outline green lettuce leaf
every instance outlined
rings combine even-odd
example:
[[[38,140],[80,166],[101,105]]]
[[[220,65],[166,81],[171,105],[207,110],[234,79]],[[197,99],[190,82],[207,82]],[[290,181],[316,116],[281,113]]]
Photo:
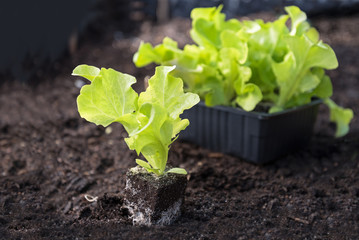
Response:
[[[176,67],[166,67],[161,71],[157,70],[154,76],[148,80],[149,85],[146,91],[140,94],[138,101],[139,105],[147,102],[156,103],[168,110],[171,118],[176,119],[182,114],[184,110],[192,107],[193,103],[197,101],[198,97],[196,94],[183,92],[183,83],[180,78],[176,78],[168,74],[173,71]]]
[[[285,11],[287,12],[291,19],[291,30],[290,34],[294,36],[295,35],[301,36],[299,35],[301,35],[309,29],[309,23],[305,20],[307,20],[307,18],[306,14],[297,7],[295,6],[287,6],[289,7],[285,7]]]
[[[187,173],[185,169],[179,168],[173,168],[169,170],[168,169],[167,173],[171,173],[182,174],[186,175]]]
[[[90,66],[83,64],[85,65],[80,65],[76,67],[73,71],[72,75],[76,76],[80,76],[85,78],[91,81],[93,81],[100,73],[100,69],[96,67]]]
[[[95,67],[81,65],[75,69],[75,75],[82,76],[87,78],[91,76],[92,81],[90,85],[86,85],[82,87],[80,94],[77,99],[77,104],[80,115],[88,121],[92,122],[98,125],[108,126],[110,123],[115,122],[122,116],[126,114],[131,113],[137,110],[137,102],[138,96],[136,92],[132,89],[131,85],[135,83],[136,79],[129,75],[118,72],[112,69],[108,69],[102,68],[95,77],[93,75]]]
[[[328,98],[328,99],[325,100],[326,105],[329,107],[330,113],[330,121],[335,122],[337,126],[336,132],[335,135],[337,137],[341,137],[345,135],[349,132],[349,125],[354,115],[352,110],[350,109],[346,109],[339,106],[332,100]]]

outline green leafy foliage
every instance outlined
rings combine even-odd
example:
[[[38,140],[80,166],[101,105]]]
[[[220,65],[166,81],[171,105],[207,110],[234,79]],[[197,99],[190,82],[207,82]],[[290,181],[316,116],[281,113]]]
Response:
[[[294,5],[285,8],[286,13],[273,22],[266,22],[262,20],[242,21],[235,19],[225,20],[225,14],[221,13],[222,6],[209,8],[196,8],[191,12],[192,23],[191,36],[196,45],[186,45],[183,49],[179,49],[177,42],[167,37],[163,39],[163,43],[153,47],[150,43],[142,43],[134,56],[133,60],[137,67],[141,67],[153,62],[162,65],[176,65],[177,69],[170,74],[184,79],[186,91],[197,93],[207,106],[223,105],[232,106],[238,106],[247,111],[253,111],[258,104],[264,104],[271,106],[269,112],[274,113],[309,103],[314,98],[322,98],[331,112],[331,118],[338,126],[336,136],[344,136],[348,131],[353,114],[352,110],[340,108],[329,99],[333,91],[330,78],[325,74],[325,70],[337,69],[338,64],[336,56],[331,47],[321,41],[317,30],[308,23],[306,14]]]
[[[349,124],[351,120],[353,117],[353,111],[350,109],[345,109],[334,103],[330,98],[326,99],[326,103],[329,107],[331,109],[330,116],[330,120],[337,123],[337,129],[335,135],[338,137],[345,135],[349,130]]]
[[[138,155],[142,154],[147,161],[137,159],[136,163],[144,168],[148,171],[160,175],[164,175],[168,157],[169,146],[176,138],[179,132],[185,129],[189,124],[188,119],[181,119],[180,115],[185,110],[190,108],[199,102],[198,95],[191,93],[184,93],[182,80],[168,74],[176,68],[163,66],[157,67],[155,74],[149,81],[149,87],[138,96],[131,86],[136,82],[135,78],[129,75],[118,72],[112,69],[98,68],[86,65],[80,65],[74,69],[73,75],[84,77],[91,81],[91,84],[83,86],[77,100],[78,110],[81,116],[87,120],[96,124],[106,126],[114,122],[118,122],[122,124],[128,133],[129,136],[125,140],[130,149],[136,151]],[[187,174],[184,169],[174,168],[167,171],[172,173]]]

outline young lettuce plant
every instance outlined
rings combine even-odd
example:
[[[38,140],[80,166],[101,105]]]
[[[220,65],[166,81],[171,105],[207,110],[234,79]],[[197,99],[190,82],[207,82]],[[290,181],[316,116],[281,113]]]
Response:
[[[176,68],[172,67],[161,66],[156,68],[155,74],[149,81],[149,85],[145,92],[138,95],[131,86],[136,82],[136,79],[132,76],[118,72],[110,68],[108,69],[85,65],[80,65],[73,70],[73,75],[83,77],[91,81],[91,84],[83,86],[77,100],[78,110],[81,116],[86,120],[105,127],[112,123],[117,122],[121,123],[127,132],[129,137],[124,140],[130,149],[136,151],[138,155],[141,153],[147,161],[136,159],[136,163],[144,168],[148,171],[157,175],[162,175],[165,173],[168,156],[169,146],[177,137],[178,133],[189,125],[188,119],[181,119],[180,116],[184,110],[190,108],[199,102],[199,98],[197,94],[183,92],[183,84],[181,79],[174,77],[168,74]],[[186,170],[179,168],[173,168],[166,171],[170,173],[186,174]]]
[[[235,34],[241,27],[240,21],[234,19],[227,21],[225,19],[225,14],[221,13],[222,6],[216,8],[199,8],[193,9],[191,16],[193,20],[191,33],[192,39],[199,45],[186,45],[183,50],[178,49],[177,42],[167,37],[163,39],[163,43],[155,47],[148,43],[141,43],[138,51],[134,56],[133,60],[137,67],[141,67],[153,62],[163,65],[176,65],[177,67],[173,74],[180,77],[185,81],[187,90],[198,94],[205,102],[207,106],[224,105],[237,105],[250,112],[262,98],[262,94],[258,86],[248,82],[251,76],[251,69],[243,65],[246,62],[248,54],[248,47],[246,42]]]
[[[322,98],[330,110],[330,119],[337,124],[336,137],[344,136],[349,130],[349,124],[354,115],[351,109],[345,109],[335,104],[330,98],[333,92],[330,78],[325,74],[325,70],[337,69],[338,63],[335,54],[331,47],[320,40],[318,31],[308,23],[306,14],[294,5],[285,8],[287,14],[280,17],[275,21],[266,23],[262,20],[246,21],[240,21],[236,19],[225,20],[225,14],[221,13],[222,5],[217,8],[194,8],[191,14],[192,22],[191,36],[196,45],[186,45],[183,50],[179,49],[176,42],[168,37],[164,38],[163,43],[154,47],[148,43],[141,43],[138,51],[134,56],[133,60],[137,67],[141,67],[153,62],[162,65],[177,65],[177,69],[171,73],[182,78],[185,82],[187,91],[198,93],[207,106],[221,105],[238,106],[247,111],[252,111],[259,104],[269,105],[269,113],[279,112],[289,108],[300,106],[308,103],[314,98]],[[287,23],[290,19],[290,28]]]

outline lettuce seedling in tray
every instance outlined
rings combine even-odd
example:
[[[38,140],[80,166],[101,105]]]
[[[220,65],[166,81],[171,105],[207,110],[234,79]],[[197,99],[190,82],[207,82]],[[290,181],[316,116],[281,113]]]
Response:
[[[332,48],[320,40],[318,31],[309,24],[305,13],[295,6],[285,7],[286,14],[271,22],[230,19],[226,21],[225,14],[221,13],[222,5],[217,8],[195,8],[191,13],[192,22],[191,37],[196,44],[186,46],[182,49],[178,48],[177,42],[167,37],[163,39],[163,43],[154,47],[149,43],[142,43],[133,59],[136,66],[141,67],[153,62],[162,65],[177,65],[177,69],[170,74],[181,77],[184,81],[187,91],[197,93],[207,106],[214,106],[219,105],[239,107],[247,111],[268,108],[268,113],[275,113],[310,103],[313,98],[321,98],[330,110],[330,120],[337,124],[336,137],[344,136],[349,130],[349,124],[353,116],[352,110],[343,108],[334,103],[330,98],[333,92],[330,78],[325,74],[325,70],[337,69],[338,61]]]

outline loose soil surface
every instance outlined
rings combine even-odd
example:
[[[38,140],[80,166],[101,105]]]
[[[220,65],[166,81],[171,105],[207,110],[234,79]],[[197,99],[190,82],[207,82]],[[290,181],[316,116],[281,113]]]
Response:
[[[83,40],[76,52],[57,63],[58,72],[53,78],[45,74],[37,86],[29,86],[18,83],[5,83],[0,88],[0,239],[359,239],[359,123],[357,115],[352,123],[350,132],[345,138],[333,139],[334,126],[328,121],[328,110],[321,106],[313,139],[307,148],[282,158],[272,163],[260,166],[247,163],[242,159],[210,151],[188,143],[176,141],[170,151],[170,164],[188,169],[189,179],[183,215],[174,225],[163,227],[144,227],[132,226],[128,213],[122,206],[126,170],[135,165],[136,154],[128,149],[123,139],[127,135],[119,124],[114,124],[106,129],[87,122],[79,117],[76,106],[76,98],[79,92],[80,79],[70,76],[72,69],[82,63],[112,68],[137,76],[136,90],[143,90],[143,78],[154,73],[154,65],[137,70],[131,60],[141,40],[159,43],[166,34],[179,41],[180,46],[190,42],[188,31],[190,27],[190,20],[175,19],[158,26],[145,21],[136,33],[125,34],[118,29],[110,27],[94,40],[90,40],[91,34]],[[330,18],[326,17],[315,18],[311,21],[319,30],[323,39],[333,47],[337,54],[340,65],[338,69],[330,72],[334,87],[333,99],[340,105],[352,108],[356,115],[359,111],[359,36],[358,31],[359,15]],[[84,197],[85,193],[98,198],[97,202],[88,202]],[[254,17],[274,18],[269,14],[258,14]]]

